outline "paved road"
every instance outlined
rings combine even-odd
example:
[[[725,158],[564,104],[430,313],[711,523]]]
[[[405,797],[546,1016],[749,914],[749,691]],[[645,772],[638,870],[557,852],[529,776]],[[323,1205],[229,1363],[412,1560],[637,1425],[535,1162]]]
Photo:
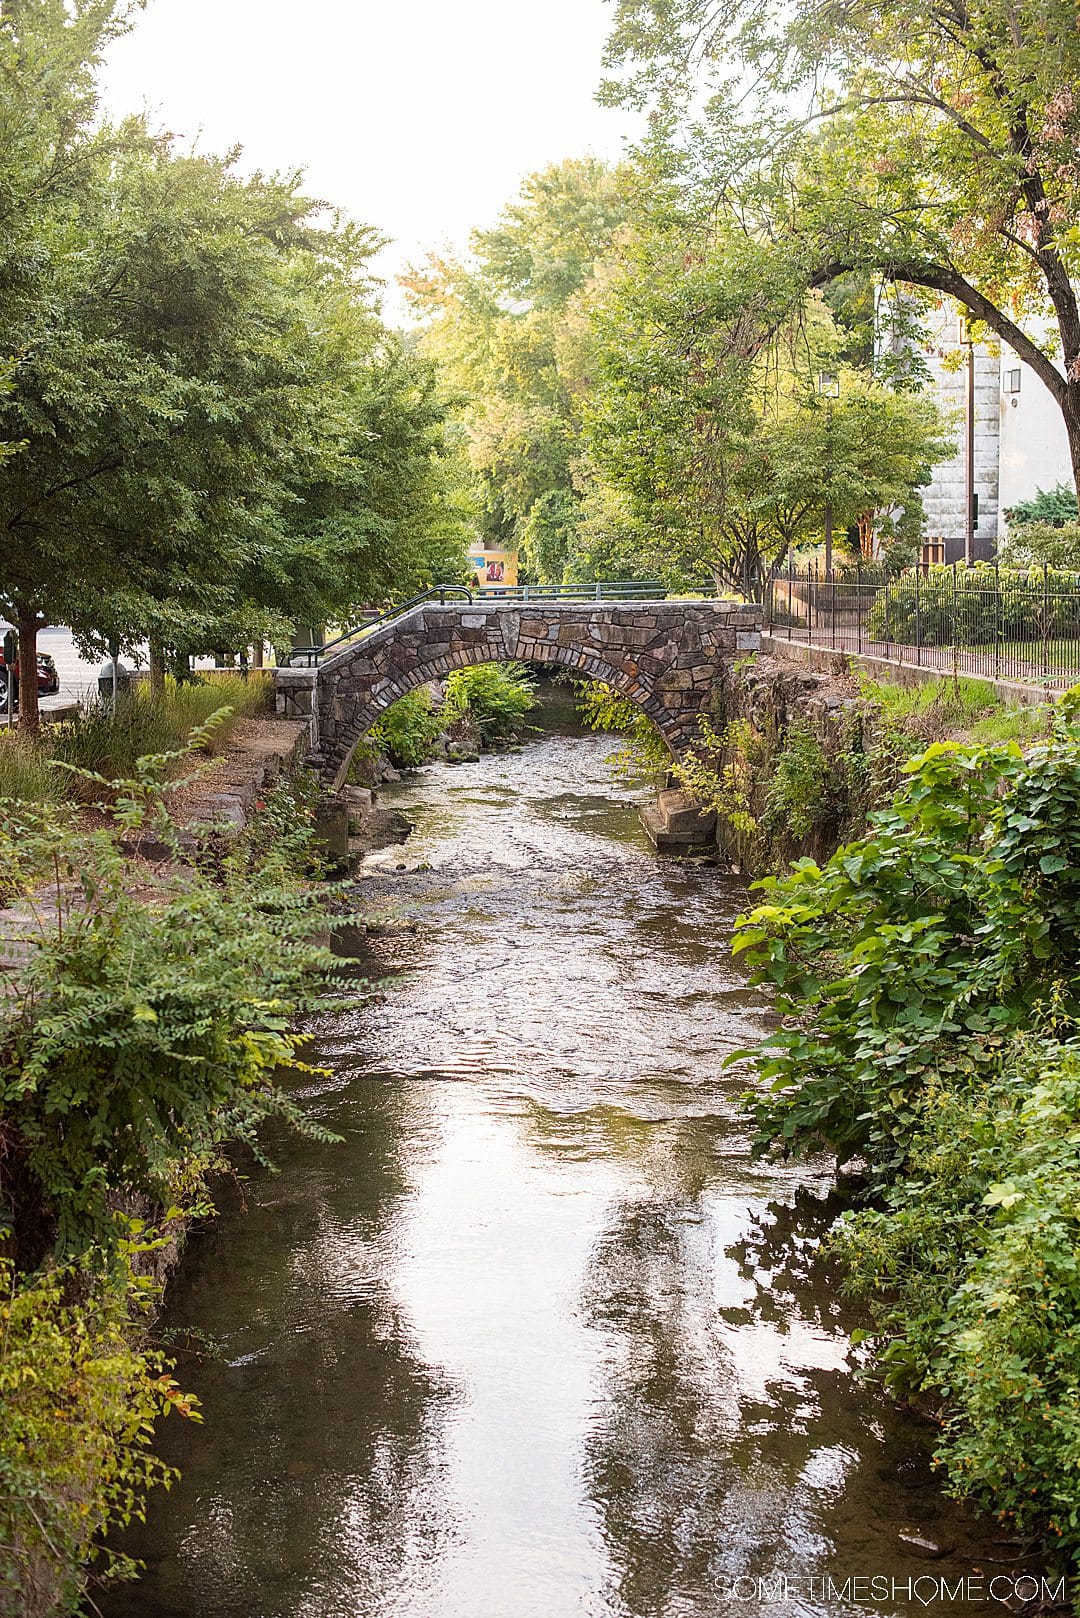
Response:
[[[43,711],[68,707],[72,702],[81,700],[95,691],[100,664],[86,661],[77,650],[71,631],[63,626],[51,626],[39,631],[38,647],[40,651],[53,657],[60,679],[60,691],[54,695],[41,698],[40,705]],[[195,658],[195,669],[208,669],[214,666],[213,658]],[[0,619],[0,640],[10,626]],[[133,663],[129,657],[120,660],[130,667]],[[0,725],[6,722],[6,714],[0,713]]]
[[[69,706],[72,701],[80,700],[96,685],[97,665],[84,660],[77,650],[70,629],[52,625],[40,631],[38,643],[40,651],[53,657],[60,679],[60,691],[54,695],[42,697],[40,704],[43,711]],[[10,626],[0,619],[0,639]]]

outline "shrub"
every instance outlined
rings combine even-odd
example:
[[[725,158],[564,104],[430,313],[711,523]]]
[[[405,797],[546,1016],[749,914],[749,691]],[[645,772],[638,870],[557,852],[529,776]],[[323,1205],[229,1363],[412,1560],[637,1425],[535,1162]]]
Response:
[[[765,1086],[745,1098],[758,1129],[756,1148],[800,1152],[829,1147],[843,1160],[860,1158],[876,1201],[844,1218],[832,1239],[854,1290],[872,1300],[880,1368],[893,1391],[934,1403],[943,1424],[938,1456],[956,1493],[972,1494],[1022,1533],[1049,1528],[1072,1559],[1080,1554],[1080,738],[1075,727],[1080,691],[1059,702],[1053,736],[1024,755],[1015,742],[990,747],[938,742],[906,766],[906,783],[889,809],[873,816],[868,836],[839,849],[823,868],[802,860],[789,876],[758,883],[764,901],[738,923],[736,945],[777,992],[776,1009],[786,1020],[758,1053]]]
[[[388,708],[370,732],[371,745],[386,752],[392,763],[399,768],[415,768],[433,757],[434,743],[442,732],[464,717],[472,720],[484,746],[508,740],[518,734],[522,720],[535,704],[534,685],[525,668],[517,663],[473,665],[453,672],[447,680],[444,701],[437,703],[430,686],[424,685],[412,690]]]
[[[524,666],[518,663],[489,664],[466,667],[451,674],[447,683],[446,719],[467,715],[477,727],[485,744],[509,740],[519,733],[524,716],[535,706],[534,683]]]
[[[906,644],[975,646],[1017,641],[1033,643],[1049,638],[1080,638],[1080,580],[1074,574],[1055,570],[1044,577],[1042,570],[997,569],[983,563],[970,569],[935,566],[923,575],[913,570],[888,583],[876,597],[867,620],[868,639]]]
[[[1057,527],[1075,523],[1078,516],[1077,496],[1075,491],[1068,483],[1060,483],[1048,491],[1039,489],[1035,498],[1006,509],[1004,514],[1009,524],[1014,527],[1023,527],[1031,524],[1050,525]]]
[[[177,1165],[237,1138],[257,1147],[257,1127],[268,1114],[285,1115],[297,1128],[312,1128],[277,1083],[280,1072],[298,1068],[305,1035],[289,1031],[292,1018],[321,1002],[317,990],[337,975],[337,959],[316,941],[325,931],[325,897],[297,886],[293,868],[296,851],[287,840],[250,857],[243,841],[211,866],[174,864],[136,890],[112,830],[76,831],[50,811],[24,807],[0,823],[0,866],[8,896],[21,893],[27,921],[25,955],[9,985],[0,1032],[0,1208],[23,1268],[41,1262],[50,1244],[60,1260],[117,1241],[116,1199],[143,1194],[155,1201],[171,1200]],[[128,830],[152,821],[159,839],[172,836],[157,772],[170,762],[168,755],[118,791],[115,821]]]
[[[1051,1038],[1019,1038],[984,1085],[973,1087],[955,1074],[935,1073],[918,1104],[907,1171],[883,1192],[882,1206],[850,1213],[840,1222],[828,1245],[845,1265],[849,1291],[870,1301],[885,1380],[897,1395],[934,1400],[943,1418],[936,1460],[949,1469],[952,1492],[972,1495],[1022,1534],[1050,1532],[1074,1556],[1080,1548],[1080,1214],[1080,1045]]]
[[[748,720],[735,719],[717,731],[707,718],[699,722],[694,748],[674,764],[674,776],[696,802],[713,811],[739,839],[751,837],[757,829],[751,802],[754,779],[754,767],[760,747]]]
[[[142,1257],[165,1241],[125,1211],[140,1206],[168,1221],[204,1208],[203,1178],[229,1140],[246,1141],[260,1158],[258,1131],[263,1118],[281,1115],[309,1136],[328,1139],[279,1085],[282,1072],[309,1072],[300,1058],[305,1036],[293,1031],[297,1014],[326,1005],[322,989],[337,977],[338,961],[318,940],[326,929],[326,894],[310,891],[297,879],[309,832],[292,829],[273,841],[259,825],[228,852],[151,877],[142,869],[137,889],[111,829],[87,830],[63,810],[9,802],[0,816],[0,881],[26,919],[23,956],[9,978],[0,1031],[0,1401],[0,1614],[31,1618],[75,1610],[86,1585],[85,1562],[99,1551],[103,1535],[141,1513],[146,1491],[170,1474],[148,1451],[154,1416],[173,1410],[194,1413],[162,1362],[143,1345],[142,1310],[152,1290]],[[110,782],[115,828],[129,830],[150,824],[166,842],[172,836],[162,780],[184,760],[168,753],[137,762],[132,779]],[[130,1572],[126,1560],[103,1553],[107,1572]],[[273,822],[285,825],[284,801],[268,804]],[[209,724],[192,736],[196,748],[209,740]]]
[[[445,726],[446,719],[441,708],[436,707],[430,686],[422,685],[407,693],[384,712],[370,733],[370,741],[378,749],[385,752],[397,768],[415,768],[430,759],[434,742]]]
[[[163,1361],[131,1343],[132,1317],[146,1297],[125,1261],[97,1273],[82,1268],[50,1269],[29,1279],[17,1279],[9,1262],[0,1259],[0,1405],[5,1413],[0,1444],[0,1612],[7,1618],[41,1618],[75,1610],[86,1584],[86,1564],[98,1561],[98,1578],[132,1576],[133,1563],[104,1547],[105,1536],[141,1515],[146,1493],[174,1476],[149,1450],[154,1418],[175,1409],[198,1419],[194,1400],[181,1394]]]
[[[1007,554],[1010,565],[1041,568],[1045,565],[1049,568],[1073,571],[1080,569],[1080,524],[1075,519],[1068,522],[1028,522],[1009,536]]]

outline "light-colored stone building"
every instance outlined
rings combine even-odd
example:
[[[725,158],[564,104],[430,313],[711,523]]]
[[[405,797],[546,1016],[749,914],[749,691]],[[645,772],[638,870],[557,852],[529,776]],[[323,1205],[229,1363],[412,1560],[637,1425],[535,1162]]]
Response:
[[[978,514],[976,533],[977,554],[993,553],[1006,536],[1005,510],[1063,482],[1072,485],[1072,469],[1065,429],[1058,406],[1039,376],[1004,344],[976,344],[974,350],[975,372],[974,423],[974,481]],[[923,321],[928,336],[920,351],[929,374],[928,389],[938,399],[956,445],[955,454],[934,469],[932,481],[922,492],[929,538],[951,541],[950,559],[962,543],[966,528],[967,353],[958,336],[958,308],[950,304]]]

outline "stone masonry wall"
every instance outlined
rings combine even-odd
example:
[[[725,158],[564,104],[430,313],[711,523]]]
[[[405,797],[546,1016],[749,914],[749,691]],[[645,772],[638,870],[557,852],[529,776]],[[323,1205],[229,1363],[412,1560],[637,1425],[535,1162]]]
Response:
[[[492,602],[447,605],[425,604],[326,660],[318,670],[284,669],[277,672],[280,705],[288,715],[311,717],[312,761],[332,790],[343,783],[355,745],[388,706],[419,684],[444,678],[455,669],[484,662],[518,661],[548,663],[605,683],[637,703],[657,726],[674,755],[683,751],[693,738],[699,716],[708,709],[713,687],[724,665],[759,648],[762,612],[756,607],[727,601],[612,603]]]

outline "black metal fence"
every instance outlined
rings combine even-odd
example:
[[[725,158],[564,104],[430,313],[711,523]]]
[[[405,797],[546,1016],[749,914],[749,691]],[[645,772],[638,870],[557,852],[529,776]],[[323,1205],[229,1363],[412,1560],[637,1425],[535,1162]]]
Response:
[[[798,569],[791,565],[768,584],[765,602],[765,628],[774,635],[839,651],[861,653],[953,673],[970,673],[1062,690],[1080,681],[1080,575],[1043,568],[1024,571],[983,564],[968,568],[961,564],[912,567],[891,575],[881,564],[869,563],[828,576],[820,566]]]

